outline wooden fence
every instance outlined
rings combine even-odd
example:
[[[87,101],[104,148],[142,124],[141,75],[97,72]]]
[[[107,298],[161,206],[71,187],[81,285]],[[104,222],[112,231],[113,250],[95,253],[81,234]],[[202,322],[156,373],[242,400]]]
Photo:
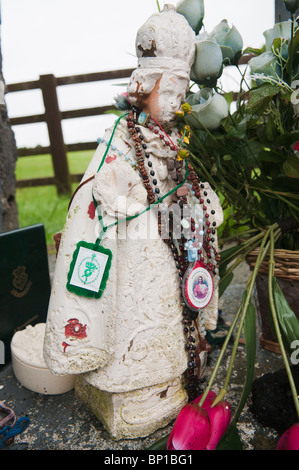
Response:
[[[112,105],[99,107],[86,108],[64,111],[60,111],[57,96],[57,87],[60,86],[125,78],[129,78],[134,69],[124,69],[120,70],[93,73],[62,77],[56,77],[52,74],[45,75],[41,75],[39,80],[6,85],[6,93],[26,91],[36,89],[41,89],[45,112],[42,114],[11,118],[11,126],[45,122],[47,125],[50,143],[50,147],[18,148],[18,156],[23,157],[35,155],[51,154],[53,163],[54,173],[54,177],[36,178],[17,181],[17,187],[21,187],[51,185],[56,185],[59,194],[71,192],[71,184],[81,180],[83,174],[70,174],[67,159],[67,152],[83,150],[94,150],[97,146],[97,142],[87,142],[75,143],[66,145],[64,141],[61,123],[63,119],[70,119],[102,115],[106,112],[116,108]],[[253,54],[247,54],[240,57],[239,64],[246,64]]]
[[[36,155],[51,154],[54,171],[54,177],[37,178],[17,181],[17,187],[21,187],[51,185],[56,185],[59,194],[71,192],[71,183],[79,181],[83,175],[79,174],[70,174],[67,158],[67,152],[71,151],[86,150],[92,150],[96,148],[98,142],[89,142],[75,143],[66,145],[64,141],[61,122],[65,119],[70,119],[102,115],[106,112],[116,108],[112,105],[99,107],[86,108],[64,111],[60,111],[57,96],[57,87],[60,86],[107,80],[111,80],[130,77],[133,69],[122,69],[113,71],[93,73],[62,77],[55,77],[53,74],[41,75],[38,80],[20,83],[10,84],[6,85],[6,93],[18,92],[36,89],[41,89],[45,112],[42,114],[10,118],[11,125],[14,126],[28,124],[45,122],[48,130],[50,146],[46,147],[39,146],[34,148],[18,148],[18,157],[25,157],[31,155]]]

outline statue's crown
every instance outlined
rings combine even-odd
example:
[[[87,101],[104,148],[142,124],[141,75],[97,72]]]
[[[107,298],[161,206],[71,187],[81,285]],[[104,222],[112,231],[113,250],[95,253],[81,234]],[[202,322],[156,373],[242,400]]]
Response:
[[[195,34],[183,15],[177,13],[174,5],[166,4],[161,12],[153,14],[140,28],[137,33],[136,42],[136,52],[138,59],[138,67],[152,67],[164,69],[180,69],[188,74],[194,61],[195,49]]]

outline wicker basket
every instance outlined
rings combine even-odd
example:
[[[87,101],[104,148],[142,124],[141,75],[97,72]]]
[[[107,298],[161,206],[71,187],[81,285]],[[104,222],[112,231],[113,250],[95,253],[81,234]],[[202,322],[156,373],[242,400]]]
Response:
[[[274,275],[283,293],[291,308],[299,320],[299,252],[286,250],[276,249],[274,252],[275,267],[274,268]],[[280,348],[275,335],[270,325],[269,319],[270,311],[268,299],[268,290],[269,254],[265,258],[259,270],[256,280],[259,316],[261,321],[261,327],[260,344],[266,349],[280,354]],[[255,249],[247,256],[246,260],[252,270],[254,268],[259,250]]]
[[[299,281],[299,251],[293,251],[277,249],[274,252],[275,267],[274,272],[274,276],[281,279],[291,280],[295,281]],[[247,256],[246,261],[253,270],[259,251],[259,250],[255,249]],[[265,258],[260,268],[259,273],[268,274],[269,268],[268,263],[269,259],[269,255],[265,257]]]

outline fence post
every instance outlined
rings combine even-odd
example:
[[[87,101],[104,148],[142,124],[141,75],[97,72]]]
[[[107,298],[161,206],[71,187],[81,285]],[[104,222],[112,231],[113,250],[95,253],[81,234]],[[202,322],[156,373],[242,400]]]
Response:
[[[67,158],[66,150],[63,137],[61,122],[61,118],[56,89],[56,77],[52,74],[40,75],[40,86],[43,98],[45,110],[45,119],[47,124],[49,136],[53,164],[58,194],[67,193],[71,193],[71,181]]]

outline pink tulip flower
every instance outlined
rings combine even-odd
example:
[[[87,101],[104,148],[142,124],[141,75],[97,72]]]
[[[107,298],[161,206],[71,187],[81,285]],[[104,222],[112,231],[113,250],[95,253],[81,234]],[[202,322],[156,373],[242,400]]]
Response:
[[[229,424],[231,416],[231,408],[228,402],[222,401],[212,408],[212,404],[217,395],[210,390],[202,406],[197,406],[202,396],[200,396],[192,402],[187,404],[181,411],[178,416],[169,437],[167,445],[167,450],[214,450],[227,428]]]
[[[296,423],[283,433],[278,442],[276,450],[299,450],[299,423]]]
[[[203,450],[209,441],[210,435],[210,424],[208,416],[205,410],[196,404],[191,402],[184,406],[180,412],[175,422],[167,443],[167,450]]]
[[[210,390],[207,395],[202,405],[203,408],[208,412],[217,396],[216,393],[211,390]],[[200,401],[203,395],[204,394],[202,394],[198,396],[193,402],[198,404]]]
[[[206,446],[206,450],[214,450],[227,429],[230,422],[231,414],[231,409],[230,404],[226,401],[222,401],[210,409],[208,412],[209,419],[210,421],[211,433],[209,441]]]

